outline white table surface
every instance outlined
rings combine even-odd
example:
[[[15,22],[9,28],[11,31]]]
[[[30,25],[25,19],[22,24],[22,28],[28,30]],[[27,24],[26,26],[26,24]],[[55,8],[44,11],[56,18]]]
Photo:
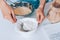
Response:
[[[34,35],[33,34],[31,38],[25,38],[21,37],[19,33],[15,31],[16,24],[13,24],[7,20],[3,18],[2,13],[0,10],[0,40],[47,40],[47,39],[42,30],[41,31],[41,26],[38,28]],[[35,17],[34,13],[29,17],[34,17]],[[17,19],[22,18],[24,17],[17,17]],[[44,22],[48,23],[46,21]],[[45,10],[45,12],[46,12],[46,11]],[[48,25],[49,24],[47,24],[47,25]],[[44,27],[44,26],[43,25],[43,27]],[[33,16],[33,15],[34,15],[34,16]]]
[[[19,33],[15,31],[15,29],[16,25],[14,24],[13,24],[7,20],[2,17],[1,12],[0,10],[0,40],[45,40],[46,39],[43,34],[40,28],[39,28],[35,34],[30,38],[25,38],[21,37]]]

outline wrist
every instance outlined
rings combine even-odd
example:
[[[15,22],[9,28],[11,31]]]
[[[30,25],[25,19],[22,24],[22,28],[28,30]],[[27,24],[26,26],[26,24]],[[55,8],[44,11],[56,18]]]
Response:
[[[40,6],[37,8],[40,9],[42,12],[44,9],[44,8]]]
[[[40,9],[44,9],[44,6],[42,5],[39,6]]]

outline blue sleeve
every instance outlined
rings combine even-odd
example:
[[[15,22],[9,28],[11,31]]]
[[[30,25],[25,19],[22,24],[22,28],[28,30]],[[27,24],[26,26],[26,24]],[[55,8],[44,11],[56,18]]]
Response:
[[[31,3],[35,6],[33,7],[37,9],[39,5],[40,1],[41,0],[34,0],[34,3],[32,0]],[[51,1],[53,0],[46,0],[46,3]]]
[[[54,1],[52,0],[46,0],[46,4],[48,2]]]
[[[25,1],[31,3],[33,6],[33,8],[37,9],[40,3],[40,0],[11,0],[12,2],[21,1]],[[53,1],[51,0],[46,0],[46,2]],[[8,0],[8,1],[9,1],[10,0]]]

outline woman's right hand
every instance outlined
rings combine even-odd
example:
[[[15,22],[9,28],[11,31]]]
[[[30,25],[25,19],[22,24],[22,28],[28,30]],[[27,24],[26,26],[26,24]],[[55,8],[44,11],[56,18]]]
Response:
[[[3,17],[7,19],[13,23],[15,23],[17,21],[15,16],[14,13],[13,9],[6,3],[5,2],[4,0],[2,2],[1,0],[0,7],[2,11]]]

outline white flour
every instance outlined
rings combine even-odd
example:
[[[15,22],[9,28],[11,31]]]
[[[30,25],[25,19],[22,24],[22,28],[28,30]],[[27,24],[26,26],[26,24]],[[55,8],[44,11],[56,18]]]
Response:
[[[24,27],[23,25],[24,30],[31,30],[35,29],[35,23],[31,21],[27,20],[29,21],[24,21]]]
[[[22,31],[27,30],[31,31],[37,29],[37,25],[38,25],[37,21],[34,19],[23,19],[25,20],[20,20],[18,24],[19,31],[20,30]],[[22,23],[23,26],[21,26]]]

